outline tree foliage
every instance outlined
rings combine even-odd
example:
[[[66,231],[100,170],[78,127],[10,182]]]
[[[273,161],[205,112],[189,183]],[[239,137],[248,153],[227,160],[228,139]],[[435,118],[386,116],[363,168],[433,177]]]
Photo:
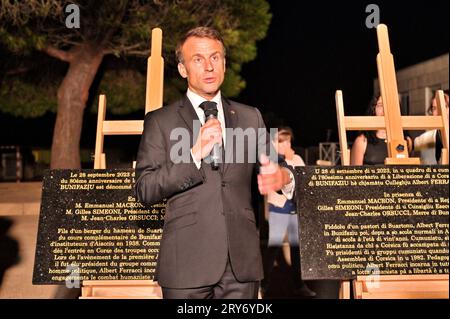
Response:
[[[8,67],[7,63],[0,62],[0,70],[6,70],[0,76],[0,111],[23,116],[39,116],[48,111],[57,111],[52,148],[52,166],[56,168],[76,168],[78,159],[69,159],[77,150],[81,133],[82,116],[88,101],[93,101],[92,95],[96,96],[99,92],[90,87],[102,77],[98,87],[108,98],[108,110],[118,114],[123,114],[144,107],[146,60],[150,52],[150,37],[152,28],[159,27],[163,30],[163,56],[165,60],[165,75],[164,98],[166,103],[176,99],[185,89],[185,84],[176,72],[175,49],[177,41],[188,29],[201,25],[214,27],[222,33],[227,47],[227,73],[223,87],[223,95],[236,96],[246,85],[240,74],[242,64],[252,60],[256,55],[256,42],[265,36],[271,19],[268,3],[264,0],[89,0],[66,1],[50,0],[0,0],[0,52],[7,50],[9,58],[28,60],[27,65],[19,72]],[[58,65],[48,77],[30,76],[45,68],[43,54],[58,60],[64,65]],[[109,69],[102,61],[110,54],[123,60],[122,67]],[[68,28],[66,22],[74,17],[73,6],[79,9],[80,28]]]
[[[256,42],[265,36],[271,17],[268,4],[264,0],[229,1],[116,1],[44,1],[40,0],[8,1],[1,0],[0,9],[0,41],[7,49],[16,54],[15,58],[25,58],[36,50],[46,52],[51,56],[67,52],[73,47],[86,40],[102,43],[106,54],[111,54],[123,58],[131,56],[143,58],[149,56],[151,29],[158,26],[163,29],[163,54],[166,68],[164,92],[164,101],[168,103],[179,97],[185,90],[185,82],[177,76],[174,52],[177,41],[183,32],[192,27],[199,25],[207,25],[214,26],[222,32],[227,46],[227,74],[222,89],[225,96],[236,96],[245,86],[245,81],[239,74],[243,63],[253,60],[256,55]],[[61,80],[61,73],[45,79],[30,80],[30,72],[39,72],[36,67],[30,66],[27,72],[11,75],[4,73],[0,83],[0,111],[23,117],[35,117],[43,115],[47,111],[56,111],[56,101],[57,79]],[[146,62],[145,58],[129,67],[135,70],[113,71],[104,72],[99,89],[108,96],[108,110],[116,114],[123,114],[143,108],[145,93],[145,80]],[[70,13],[64,11],[68,3],[74,3],[80,6],[81,29],[69,29],[65,27],[65,21]],[[108,40],[104,40],[106,35],[115,30]],[[122,20],[114,18],[124,12]]]

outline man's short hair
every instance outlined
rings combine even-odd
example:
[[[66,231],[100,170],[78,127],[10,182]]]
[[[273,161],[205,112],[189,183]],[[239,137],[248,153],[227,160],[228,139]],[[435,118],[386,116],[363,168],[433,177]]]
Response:
[[[221,42],[223,49],[224,57],[225,55],[225,45],[222,37],[220,33],[216,29],[209,27],[202,26],[191,29],[185,33],[178,43],[176,47],[176,51],[175,51],[177,62],[183,63],[182,48],[187,39],[191,37],[208,38]]]

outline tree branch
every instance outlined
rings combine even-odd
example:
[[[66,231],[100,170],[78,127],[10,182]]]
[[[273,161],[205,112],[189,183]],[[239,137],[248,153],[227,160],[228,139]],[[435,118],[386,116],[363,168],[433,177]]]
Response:
[[[142,43],[134,43],[136,44],[125,46],[127,45],[119,45],[113,48],[107,49],[104,50],[104,53],[107,54],[113,54],[117,52],[123,53],[127,53],[128,51],[137,49],[142,46]]]
[[[50,46],[48,46],[44,48],[43,51],[49,55],[60,60],[70,63],[71,62],[73,58],[73,54],[72,54],[69,52],[62,50],[55,48],[57,47]]]
[[[145,57],[149,57],[150,53],[150,51],[149,49],[145,50],[122,50],[122,48],[117,48],[119,49],[106,49],[103,51],[105,55],[111,54],[115,54],[117,53],[130,56]]]
[[[25,73],[29,71],[31,69],[28,67],[20,67],[10,70],[6,71],[5,75],[15,75]]]
[[[127,52],[127,55],[139,57],[149,57],[151,52],[150,50],[132,50]]]
[[[105,47],[119,27],[120,26],[116,24],[114,27],[110,27],[107,31],[102,41],[101,47]],[[114,21],[122,21],[125,14],[127,10],[127,7],[126,2],[121,9],[120,7],[119,10],[116,12]]]

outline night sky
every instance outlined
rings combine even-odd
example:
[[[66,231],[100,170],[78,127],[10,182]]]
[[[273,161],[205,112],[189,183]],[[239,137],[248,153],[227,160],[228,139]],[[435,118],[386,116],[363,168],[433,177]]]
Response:
[[[243,74],[247,81],[247,87],[241,94],[240,99],[244,102],[259,107],[263,113],[274,111],[283,123],[292,127],[297,135],[296,144],[305,147],[315,145],[327,139],[327,129],[333,129],[332,141],[338,141],[334,96],[336,89],[343,89],[345,112],[349,115],[363,115],[373,93],[373,79],[377,77],[376,55],[378,51],[376,29],[368,29],[365,25],[366,16],[370,15],[364,11],[369,3],[376,3],[380,9],[380,22],[388,25],[391,48],[397,70],[448,52],[449,1],[321,1],[307,2],[270,0],[273,17],[266,39],[260,42],[258,48],[258,58],[244,67]]]
[[[388,24],[391,47],[397,69],[412,65],[448,52],[448,29],[449,1],[443,1],[319,1],[309,2],[279,0],[270,2],[273,18],[266,38],[258,43],[258,57],[244,66],[242,74],[248,85],[235,100],[258,107],[262,112],[269,125],[282,123],[292,127],[296,135],[295,146],[306,147],[316,145],[327,138],[327,130],[332,129],[331,140],[337,141],[334,94],[337,89],[343,90],[346,115],[363,114],[373,93],[373,79],[377,77],[376,56],[378,49],[375,29],[368,29],[365,25],[367,14],[364,10],[369,3],[378,3],[381,13],[381,23]],[[19,120],[0,113],[0,145],[11,144],[22,144],[32,146],[50,147],[55,116],[50,114],[43,118],[31,120]],[[93,149],[95,140],[96,115],[86,114],[81,147]],[[114,137],[116,143],[129,143],[129,138]],[[135,145],[138,139],[133,137]]]

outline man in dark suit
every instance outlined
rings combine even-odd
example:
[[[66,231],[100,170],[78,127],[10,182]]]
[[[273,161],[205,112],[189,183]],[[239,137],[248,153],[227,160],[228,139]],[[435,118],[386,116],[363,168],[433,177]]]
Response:
[[[293,174],[286,168],[281,168],[264,154],[270,146],[270,139],[259,111],[255,108],[227,100],[221,96],[220,89],[225,74],[225,48],[220,33],[208,27],[199,27],[189,31],[180,42],[177,48],[178,68],[180,75],[188,81],[188,89],[186,96],[177,102],[146,115],[143,133],[137,157],[135,190],[138,199],[145,203],[156,203],[167,197],[165,220],[156,273],[156,278],[161,286],[164,298],[256,298],[259,282],[263,276],[258,232],[251,203],[251,184],[257,161],[239,153],[251,154],[253,149],[260,158],[259,173],[257,177],[259,192],[263,194],[280,189],[292,196]],[[221,145],[222,160],[217,170],[210,163],[210,154],[215,144]],[[212,107],[217,110],[217,119],[205,119],[204,109]],[[249,133],[248,139],[235,135],[233,130]],[[186,146],[188,151],[179,156],[179,145]],[[196,130],[195,121],[200,121],[202,126]],[[238,149],[235,140],[240,140],[242,148]],[[179,141],[176,137],[185,136],[189,139]]]

